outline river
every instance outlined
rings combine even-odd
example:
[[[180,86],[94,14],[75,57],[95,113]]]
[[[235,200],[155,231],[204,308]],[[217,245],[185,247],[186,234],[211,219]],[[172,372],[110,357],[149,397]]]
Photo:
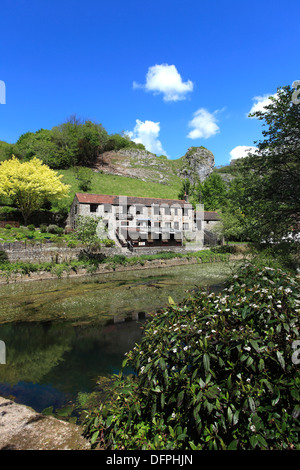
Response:
[[[17,402],[30,406],[39,412],[50,407],[55,410],[64,409],[69,403],[73,403],[79,395],[89,394],[99,388],[98,380],[119,372],[125,353],[133,347],[141,338],[143,324],[151,313],[164,307],[168,302],[169,295],[177,302],[189,295],[186,291],[202,286],[221,286],[230,272],[230,265],[226,263],[199,264],[110,273],[79,278],[27,282],[4,285],[0,285],[0,339],[5,343],[6,355],[6,364],[0,364],[0,396],[13,398]]]

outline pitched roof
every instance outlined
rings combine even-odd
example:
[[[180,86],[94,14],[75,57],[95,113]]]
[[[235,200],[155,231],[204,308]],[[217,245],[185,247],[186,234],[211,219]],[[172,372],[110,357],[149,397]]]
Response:
[[[121,203],[120,198],[127,198],[127,205],[139,205],[150,206],[154,204],[181,205],[191,205],[183,200],[154,198],[142,197],[121,196],[105,195],[99,194],[79,193],[75,193],[79,203],[86,204],[105,204],[118,205]]]
[[[204,220],[212,221],[216,221],[220,220],[220,218],[219,214],[215,211],[204,211]]]

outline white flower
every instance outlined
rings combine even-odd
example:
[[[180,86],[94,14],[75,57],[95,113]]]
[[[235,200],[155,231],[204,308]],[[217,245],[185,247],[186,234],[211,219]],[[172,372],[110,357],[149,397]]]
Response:
[[[149,356],[148,361],[149,364],[151,362],[151,358]]]

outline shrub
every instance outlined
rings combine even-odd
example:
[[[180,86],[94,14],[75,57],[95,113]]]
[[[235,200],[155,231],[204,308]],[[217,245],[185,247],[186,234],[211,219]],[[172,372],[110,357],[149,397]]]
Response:
[[[13,228],[12,227],[10,224],[6,224],[5,227],[5,229],[9,230]]]
[[[47,229],[47,232],[53,234],[62,235],[64,230],[60,227],[54,224],[50,224]]]
[[[105,247],[111,247],[115,246],[115,241],[110,239],[105,239],[101,241],[103,242],[101,243],[103,243]]]
[[[67,243],[67,247],[70,248],[76,248],[78,244],[79,243],[74,240],[69,240]]]
[[[33,231],[35,231],[35,225],[33,224],[31,224],[27,226],[28,230]]]
[[[3,250],[0,250],[0,264],[3,263],[5,263],[9,261],[7,253]]]
[[[48,234],[49,233],[56,234],[56,229],[57,231],[58,226],[54,224],[50,224],[47,229]]]
[[[0,208],[0,220],[15,220],[15,218],[18,214],[18,210],[16,208],[8,206],[3,206],[1,207]]]
[[[45,224],[41,224],[40,227],[40,232],[43,233],[47,233],[47,225]]]
[[[193,449],[197,450],[226,449],[250,450],[255,448],[275,450],[280,449],[298,449],[300,380],[294,348],[299,340],[299,278],[291,276],[281,270],[267,267],[260,269],[252,265],[244,265],[232,278],[224,291],[217,293],[201,290],[192,294],[182,303],[177,305],[170,299],[170,304],[163,312],[155,314],[146,325],[141,343],[128,353],[123,363],[124,370],[116,377],[113,399],[89,416],[86,425],[86,433],[94,444],[98,442],[107,449]],[[134,376],[125,376],[126,367],[133,371]]]

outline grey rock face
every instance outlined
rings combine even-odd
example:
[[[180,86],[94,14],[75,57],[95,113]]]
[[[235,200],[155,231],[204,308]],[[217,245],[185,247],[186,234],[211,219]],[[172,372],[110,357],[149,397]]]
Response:
[[[90,443],[81,435],[81,431],[79,427],[73,424],[40,414],[28,407],[13,402],[13,401],[0,397],[0,450],[90,450]]]
[[[181,176],[189,179],[193,185],[197,179],[202,182],[211,174],[214,168],[215,164],[214,156],[212,152],[208,150],[203,147],[190,147],[184,157],[184,163],[183,168],[181,171]]]

